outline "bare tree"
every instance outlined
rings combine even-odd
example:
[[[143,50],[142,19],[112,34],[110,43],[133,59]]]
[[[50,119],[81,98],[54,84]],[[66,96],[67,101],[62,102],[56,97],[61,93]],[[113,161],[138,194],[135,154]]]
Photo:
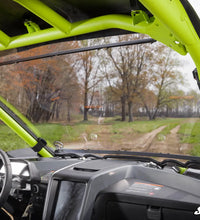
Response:
[[[146,76],[146,80],[144,81],[148,82],[147,86],[145,87],[147,88],[146,92],[143,92],[139,94],[145,108],[148,114],[150,120],[154,120],[160,108],[161,108],[166,105],[172,100],[169,99],[170,93],[171,95],[170,90],[175,86],[178,81],[182,79],[180,73],[177,69],[178,64],[176,60],[173,55],[171,50],[163,45],[159,44],[154,51],[152,55],[152,59],[149,64],[151,67],[151,72],[149,72]],[[147,91],[147,90],[151,91],[151,95],[150,97]],[[151,100],[151,102],[148,101]],[[153,108],[152,106],[153,103]]]
[[[94,95],[96,91],[96,88],[98,84],[102,79],[103,78],[98,75],[98,63],[97,52],[93,52],[89,51],[90,52],[85,52],[78,54],[79,66],[79,73],[81,81],[83,93],[83,97],[84,115],[83,120],[86,121],[88,120],[88,112],[91,106],[92,106]],[[81,43],[85,45],[89,45],[89,41],[85,41]],[[94,43],[91,40],[90,44]]]
[[[111,49],[106,50],[107,56],[110,61],[106,63],[107,67],[106,72],[105,70],[106,77],[113,92],[119,96],[121,101],[122,115],[122,121],[126,121],[126,103],[128,103],[128,108],[129,122],[133,121],[133,104],[134,100],[141,89],[142,89],[146,86],[145,77],[147,70],[147,62],[149,55],[149,51],[147,46],[141,45],[136,45],[132,46],[127,46]],[[127,35],[125,36],[121,36],[115,37],[120,41],[126,41],[145,37],[142,35]]]
[[[15,90],[19,91],[23,90],[23,96],[25,93],[27,106],[26,109],[26,114],[31,120],[35,122],[42,121],[47,121],[51,119],[59,120],[61,109],[65,110],[68,114],[66,117],[70,120],[70,112],[75,102],[80,101],[80,89],[79,82],[75,70],[75,65],[76,63],[73,56],[63,57],[57,57],[40,60],[30,61],[31,62],[22,63],[19,65],[15,65],[15,70],[13,71],[9,70],[10,68],[7,69],[7,83],[10,81],[14,82]],[[29,50],[30,55],[36,51]],[[62,47],[62,45],[58,45],[57,47]],[[47,48],[52,50],[56,48]],[[61,113],[65,115],[64,111]]]
[[[63,67],[62,74],[63,72],[62,81],[60,81],[60,86],[61,90],[60,95],[60,107],[64,106],[63,107],[63,111],[66,112],[65,104],[66,102],[67,112],[67,120],[68,122],[71,121],[71,113],[72,109],[79,108],[81,101],[81,86],[78,80],[78,78],[76,74],[76,60],[73,60],[75,61],[69,63],[69,56],[67,56],[65,60],[65,61],[68,60],[68,61],[65,66],[64,64],[62,67]],[[71,60],[70,58],[70,61],[72,61],[73,57],[73,55]]]

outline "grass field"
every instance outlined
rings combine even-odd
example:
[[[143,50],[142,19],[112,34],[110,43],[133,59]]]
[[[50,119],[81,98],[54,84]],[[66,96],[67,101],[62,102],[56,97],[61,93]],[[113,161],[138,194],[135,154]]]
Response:
[[[21,139],[9,128],[5,125],[0,124],[0,148],[6,151],[13,150],[15,149],[29,147],[25,142]],[[63,135],[65,134],[65,127],[61,125],[57,124],[39,124],[34,126],[36,126],[36,127],[40,132],[42,138],[46,139],[51,143],[52,143],[56,140],[61,140]]]
[[[178,132],[178,136],[181,143],[186,143],[191,144],[192,150],[189,152],[190,154],[200,156],[200,119],[160,119],[152,121],[144,120],[137,120],[131,123],[126,122],[122,122],[116,118],[106,118],[102,124],[98,126],[96,118],[91,118],[90,121],[86,122],[81,121],[72,123],[70,125],[52,124],[37,124],[36,127],[41,133],[41,137],[48,140],[52,143],[56,140],[59,140],[66,144],[67,143],[83,142],[85,136],[89,141],[94,133],[96,134],[100,140],[114,145],[117,144],[119,145],[128,140],[133,141],[135,137],[152,131],[162,126],[166,126],[164,128],[157,136],[158,141],[162,141],[170,132],[174,128],[180,124],[180,128]],[[8,128],[4,125],[0,125],[0,148],[6,151],[21,148],[28,147],[26,143],[23,141]]]

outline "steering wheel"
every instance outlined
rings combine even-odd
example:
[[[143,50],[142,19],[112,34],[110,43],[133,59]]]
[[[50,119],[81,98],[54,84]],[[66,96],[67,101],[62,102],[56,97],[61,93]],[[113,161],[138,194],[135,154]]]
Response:
[[[12,186],[12,172],[10,160],[6,153],[2,150],[0,148],[0,163],[3,167],[4,165],[5,173],[1,178],[2,183],[1,184],[0,201],[0,207],[2,207],[7,200],[8,197]]]

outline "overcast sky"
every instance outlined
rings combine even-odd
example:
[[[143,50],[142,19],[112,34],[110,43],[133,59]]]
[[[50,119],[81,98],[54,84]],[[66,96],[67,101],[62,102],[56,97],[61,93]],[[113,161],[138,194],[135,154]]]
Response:
[[[195,67],[195,65],[193,61],[190,56],[190,55],[183,56],[179,55],[178,54],[178,58],[186,65],[183,65],[182,71],[186,79],[188,80],[189,84],[188,86],[196,90],[197,92],[198,88],[198,87],[195,80],[193,78],[192,72]],[[200,18],[200,0],[189,0],[189,1],[196,11]]]

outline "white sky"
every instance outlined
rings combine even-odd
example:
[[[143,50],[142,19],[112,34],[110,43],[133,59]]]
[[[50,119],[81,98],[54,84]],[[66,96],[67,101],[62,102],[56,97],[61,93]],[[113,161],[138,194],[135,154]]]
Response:
[[[192,59],[189,55],[184,56],[178,55],[178,57],[183,63],[183,68],[181,68],[181,70],[183,74],[187,80],[189,84],[185,86],[189,89],[189,87],[197,91],[199,90],[196,82],[193,78],[192,71],[194,70],[195,66],[195,65]],[[189,0],[189,1],[196,11],[200,18],[200,0]]]
[[[200,0],[189,0],[190,4],[193,6],[197,13],[198,15],[200,12]]]

